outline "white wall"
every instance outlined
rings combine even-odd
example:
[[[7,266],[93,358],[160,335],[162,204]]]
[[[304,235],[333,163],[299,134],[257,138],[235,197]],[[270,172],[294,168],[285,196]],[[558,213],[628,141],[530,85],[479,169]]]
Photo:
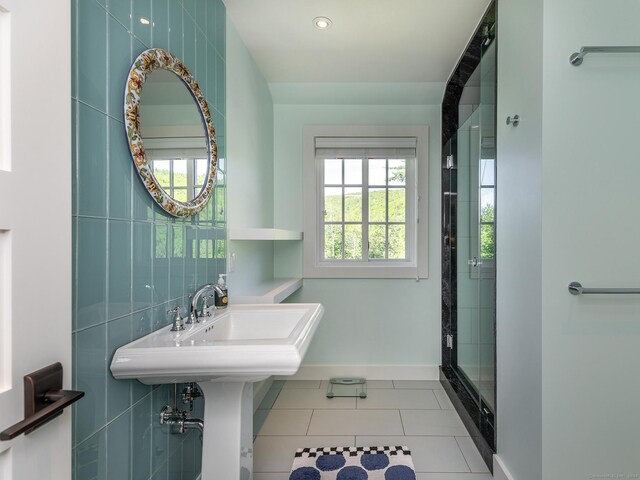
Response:
[[[428,124],[430,128],[430,172],[429,213],[430,217],[429,280],[306,280],[303,289],[288,300],[294,302],[322,302],[326,309],[325,316],[305,360],[305,364],[390,365],[426,365],[434,367],[440,364],[440,106],[443,84],[411,85],[410,94],[395,86],[385,85],[358,89],[353,85],[324,85],[321,89],[337,103],[350,100],[359,105],[298,105],[299,101],[313,101],[318,89],[308,85],[271,86],[281,104],[274,106],[267,85],[230,20],[227,31],[228,227],[275,227],[303,230],[302,191],[302,126],[309,124]],[[236,254],[235,271],[229,274],[230,296],[273,276],[293,277],[302,275],[302,242],[258,242],[230,241],[228,251]],[[391,100],[407,103],[412,94],[415,103],[429,100],[433,105],[387,105]],[[380,105],[362,105],[375,97]],[[436,369],[432,368],[428,373],[436,376]]]
[[[304,361],[304,365],[421,365],[436,366],[440,364],[441,301],[440,234],[440,135],[440,105],[431,105],[308,105],[276,104],[274,108],[274,138],[275,166],[274,189],[274,217],[276,227],[302,230],[304,217],[302,184],[303,172],[303,129],[304,125],[425,124],[430,125],[429,192],[429,278],[420,281],[402,280],[305,279],[303,288],[289,299],[293,302],[321,302],[326,308],[325,315]],[[293,277],[302,275],[302,246],[300,242],[279,242],[275,252],[275,276]],[[437,375],[437,369],[431,369],[432,375]],[[341,89],[340,85],[333,85],[334,90]],[[334,94],[334,98],[343,98],[341,94]]]
[[[228,140],[227,147],[228,169],[228,227],[273,227],[273,104],[268,86],[230,19],[227,24],[227,124]],[[229,253],[234,252],[236,257],[235,269],[229,276],[229,288],[231,301],[235,292],[248,290],[253,286],[273,276],[273,242],[258,242],[230,241]]]
[[[595,475],[640,475],[640,413],[640,296],[620,297],[603,296],[576,298],[567,293],[567,283],[576,280],[587,286],[640,287],[640,213],[640,151],[638,140],[640,129],[640,55],[589,55],[578,69],[568,64],[568,56],[582,45],[640,45],[640,2],[633,0],[600,1],[596,0],[544,0],[543,111],[542,293],[543,423],[543,478],[583,479]]]
[[[568,65],[569,55],[584,45],[640,45],[640,4],[635,0],[604,2],[593,0],[515,0],[499,4],[499,38],[498,225],[498,455],[515,480],[607,478],[629,478],[640,473],[638,445],[640,390],[638,371],[640,364],[640,297],[571,297],[566,284],[577,279],[587,286],[638,286],[640,227],[638,220],[640,164],[636,139],[640,126],[640,55],[589,55],[580,68]],[[523,118],[519,127],[504,126],[504,117],[518,113]]]
[[[497,292],[496,329],[497,385],[497,453],[516,480],[542,480],[542,386],[541,333],[542,304],[541,283],[542,274],[541,187],[542,155],[542,0],[514,0],[498,2],[497,198]],[[519,114],[522,119],[518,127],[506,126],[505,117]]]

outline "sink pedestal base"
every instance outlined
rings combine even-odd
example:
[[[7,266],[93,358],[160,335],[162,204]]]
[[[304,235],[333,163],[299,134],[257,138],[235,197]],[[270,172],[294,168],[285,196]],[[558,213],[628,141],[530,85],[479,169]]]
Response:
[[[205,400],[202,465],[202,480],[248,480],[252,478],[253,456],[253,384],[246,382],[202,382],[198,384],[203,392]]]

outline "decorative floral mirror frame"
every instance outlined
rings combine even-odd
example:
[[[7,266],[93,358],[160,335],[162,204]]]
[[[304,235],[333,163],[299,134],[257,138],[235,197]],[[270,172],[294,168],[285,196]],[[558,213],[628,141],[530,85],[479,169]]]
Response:
[[[125,89],[124,104],[124,119],[129,148],[138,173],[147,190],[159,206],[168,213],[177,217],[189,217],[197,214],[205,207],[212,194],[215,182],[217,162],[217,146],[215,136],[215,130],[207,102],[198,84],[187,68],[177,57],[162,49],[155,48],[144,51],[135,60],[129,72]],[[209,161],[209,172],[205,183],[199,195],[193,200],[184,202],[174,199],[161,188],[148,161],[143,142],[140,129],[140,114],[139,110],[142,88],[148,75],[156,69],[164,69],[175,73],[185,84],[196,101],[205,124],[205,129],[207,133],[207,150]]]

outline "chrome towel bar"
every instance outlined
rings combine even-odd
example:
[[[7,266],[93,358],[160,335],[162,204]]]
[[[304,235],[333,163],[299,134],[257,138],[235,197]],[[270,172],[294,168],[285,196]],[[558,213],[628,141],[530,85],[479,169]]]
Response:
[[[572,295],[593,294],[640,294],[640,288],[586,288],[582,286],[580,282],[571,282],[568,286],[568,290]]]
[[[590,53],[640,53],[640,46],[583,46],[579,52],[572,53],[569,59],[571,65],[578,66],[582,64],[585,56]]]

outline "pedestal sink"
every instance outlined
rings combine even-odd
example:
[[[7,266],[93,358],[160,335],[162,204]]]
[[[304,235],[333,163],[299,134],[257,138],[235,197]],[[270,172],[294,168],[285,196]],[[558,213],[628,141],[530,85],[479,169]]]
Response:
[[[324,312],[321,304],[276,304],[272,305],[233,305],[198,324],[188,325],[184,331],[172,332],[170,325],[118,349],[111,364],[111,371],[116,379],[136,379],[146,384],[197,382],[202,389],[205,399],[205,410],[203,444],[202,480],[247,480],[251,478],[253,458],[252,451],[252,382],[260,381],[272,375],[293,375],[298,369]]]

